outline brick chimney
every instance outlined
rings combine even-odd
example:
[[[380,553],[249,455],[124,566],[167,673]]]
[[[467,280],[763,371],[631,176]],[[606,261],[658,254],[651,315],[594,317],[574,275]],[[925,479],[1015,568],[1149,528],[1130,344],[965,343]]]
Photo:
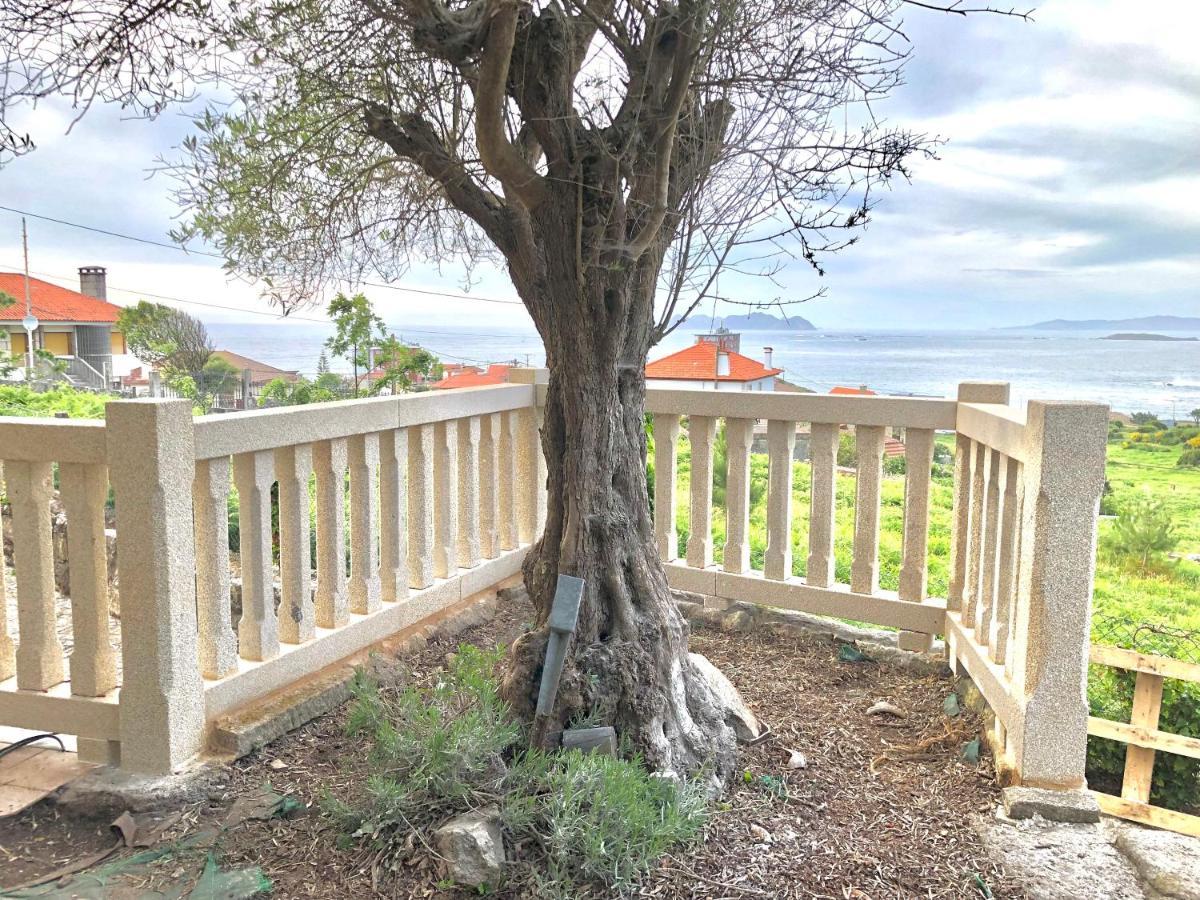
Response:
[[[102,300],[106,300],[106,269],[101,266],[83,266],[78,269],[80,281],[80,293]]]
[[[765,368],[769,369],[773,368],[772,362],[773,354],[773,347],[768,346],[763,348],[764,358],[764,364]]]

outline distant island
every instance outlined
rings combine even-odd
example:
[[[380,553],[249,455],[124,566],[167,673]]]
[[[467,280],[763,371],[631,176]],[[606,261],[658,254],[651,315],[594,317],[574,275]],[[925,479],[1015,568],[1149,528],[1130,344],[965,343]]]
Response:
[[[817,329],[810,321],[798,315],[789,315],[786,319],[762,312],[753,312],[745,315],[736,315],[712,318],[704,315],[692,315],[683,324],[688,328],[709,331],[722,327],[732,331],[812,331]]]
[[[1200,338],[1194,337],[1189,337],[1151,333],[1126,332],[1124,333],[1116,333],[1100,338],[1102,340],[1143,341],[1193,342],[1200,341]]]
[[[1200,332],[1200,317],[1191,317],[1168,315],[1153,315],[1141,317],[1122,319],[1101,319],[1079,320],[1058,319],[1040,322],[1032,325],[1008,326],[1002,330],[1096,331],[1101,330],[1142,333],[1168,331]]]

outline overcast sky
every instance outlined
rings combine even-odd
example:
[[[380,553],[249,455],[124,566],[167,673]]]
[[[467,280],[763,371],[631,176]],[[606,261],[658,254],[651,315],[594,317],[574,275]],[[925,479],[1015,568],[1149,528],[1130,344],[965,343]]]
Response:
[[[904,87],[881,110],[890,123],[945,137],[938,161],[916,163],[914,180],[884,196],[861,243],[829,261],[823,281],[800,263],[784,271],[785,295],[805,296],[824,283],[829,296],[798,311],[822,327],[968,328],[1025,323],[1050,318],[1122,317],[1158,313],[1200,315],[1200,59],[1194,47],[1200,6],[1189,1],[1161,2],[1047,0],[1030,23],[998,16],[956,17],[908,8],[903,29],[914,45]],[[96,109],[68,135],[63,110],[46,105],[12,124],[32,133],[40,149],[0,170],[0,204],[164,242],[176,213],[166,176],[151,174],[157,157],[171,154],[190,126],[183,116],[171,113],[153,122],[125,120],[113,109]],[[267,310],[251,286],[226,280],[219,262],[30,219],[31,269],[73,286],[78,265],[107,265],[112,299],[125,303],[153,293],[247,310]],[[367,289],[389,323],[516,327],[528,321],[519,307]],[[0,271],[20,268],[19,217],[0,210]],[[462,278],[448,271],[413,270],[405,284],[458,293]],[[485,272],[472,293],[497,299],[515,296],[502,272]],[[723,279],[722,293],[756,297],[780,294],[775,286]],[[187,306],[206,320],[266,320],[246,313]]]

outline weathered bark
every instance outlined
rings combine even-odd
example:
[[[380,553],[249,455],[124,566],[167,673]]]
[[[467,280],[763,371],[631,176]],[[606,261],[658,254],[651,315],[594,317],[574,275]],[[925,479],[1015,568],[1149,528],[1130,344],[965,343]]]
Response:
[[[583,280],[577,279],[572,225],[577,212],[568,201],[550,202],[532,218],[536,263],[529,271],[513,266],[513,275],[543,335],[550,373],[542,441],[548,469],[548,506],[545,533],[526,559],[524,575],[537,615],[535,628],[515,643],[503,691],[517,712],[532,719],[547,639],[546,621],[559,572],[582,577],[586,584],[577,630],[569,651],[552,726],[562,727],[583,716],[596,717],[633,741],[653,769],[685,775],[708,765],[719,778],[733,766],[735,738],[711,692],[695,676],[687,655],[688,626],[674,605],[653,535],[646,483],[646,436],[644,426],[645,360],[651,342],[653,289],[658,260],[644,257],[636,263],[590,268]]]

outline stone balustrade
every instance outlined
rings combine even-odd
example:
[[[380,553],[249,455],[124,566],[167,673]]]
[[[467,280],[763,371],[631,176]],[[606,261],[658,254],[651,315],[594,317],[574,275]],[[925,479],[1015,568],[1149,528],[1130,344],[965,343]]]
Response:
[[[205,729],[215,718],[295,682],[518,572],[525,552],[546,521],[545,462],[538,446],[546,373],[517,369],[508,385],[194,418],[184,400],[141,400],[110,403],[106,422],[0,419],[0,456],[11,524],[13,578],[0,579],[0,724],[77,734],[82,756],[137,772],[162,773],[179,768],[201,751]],[[1088,405],[1031,403],[1027,419],[1008,406],[1006,385],[964,384],[955,400],[649,390],[646,405],[655,429],[655,541],[673,586],[721,600],[741,600],[898,628],[902,647],[925,651],[943,634],[953,662],[969,672],[997,713],[996,746],[1021,779],[1064,787],[1081,781],[1087,720],[1083,695],[1097,503],[1103,471],[1105,409]],[[927,596],[931,474],[936,430],[957,434],[950,590],[946,599]],[[889,429],[903,429],[907,457],[898,591],[879,589],[883,443]],[[847,581],[839,584],[835,546],[839,435],[844,427],[856,432],[855,515]],[[751,569],[751,449],[756,421],[767,422],[769,466],[762,571]],[[67,519],[69,599],[55,596],[49,505],[57,484]],[[118,632],[110,619],[103,516],[110,490],[116,518],[121,613]],[[687,549],[681,559],[676,528],[678,440],[686,432],[691,449]],[[800,422],[810,429],[810,507],[793,508],[794,448]],[[725,542],[714,546],[713,466],[720,427],[726,446]],[[807,517],[808,547],[794,548],[796,516]]]

